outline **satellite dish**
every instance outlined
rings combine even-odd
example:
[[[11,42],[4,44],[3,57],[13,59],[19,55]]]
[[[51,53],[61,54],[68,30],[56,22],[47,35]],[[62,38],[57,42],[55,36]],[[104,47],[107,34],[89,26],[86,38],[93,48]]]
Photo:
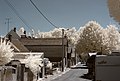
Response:
[[[112,18],[119,23],[120,23],[120,0],[108,0],[108,5],[110,16],[110,17],[114,17]]]

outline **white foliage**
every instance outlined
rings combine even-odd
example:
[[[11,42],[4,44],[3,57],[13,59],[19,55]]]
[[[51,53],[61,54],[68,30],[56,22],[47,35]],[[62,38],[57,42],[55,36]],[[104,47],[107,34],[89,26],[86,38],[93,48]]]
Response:
[[[79,50],[79,53],[88,52],[93,51],[91,50],[102,51],[103,53],[107,53],[113,50],[120,50],[120,38],[119,33],[114,25],[110,25],[106,28],[101,27],[101,25],[95,21],[89,21],[85,26],[81,27],[80,28],[77,32],[75,28],[75,27],[67,29],[65,28],[56,28],[51,31],[47,32],[37,32],[39,33],[35,34],[35,37],[40,38],[61,38],[62,36],[62,29],[64,29],[64,37],[65,35],[68,39],[70,44],[75,45],[76,45],[77,50],[78,49],[77,53]]]
[[[57,28],[53,29],[52,33],[52,37],[53,37],[56,38],[54,37],[58,38],[62,37],[62,29],[66,29],[64,28]]]
[[[48,63],[46,67],[49,67],[47,68],[52,69],[52,64],[49,60]]]
[[[39,32],[35,35],[37,39],[38,38],[51,38],[52,36],[51,31],[49,32]]]
[[[42,34],[44,38],[51,38],[52,37],[51,30],[50,32],[46,32]]]
[[[92,51],[93,50],[98,51],[96,52],[101,51],[106,54],[107,54],[113,50],[119,50],[120,52],[120,35],[118,31],[117,30],[116,26],[112,25],[109,25],[107,28],[103,29],[97,22],[93,21],[89,21],[86,25],[79,30],[79,37],[80,35],[78,43],[76,49],[77,47],[77,52],[82,53],[87,53]]]
[[[21,27],[17,32],[19,36],[24,35],[24,31],[25,31],[24,27]]]
[[[118,22],[120,22],[120,10],[119,12],[120,8],[120,0],[107,0],[109,11],[111,17],[114,17],[112,18]]]
[[[77,33],[75,27],[74,27],[69,29],[63,28],[56,28],[51,31],[47,32],[38,32],[36,35],[37,38],[61,38],[62,36],[62,29],[64,29],[64,36],[68,36],[66,37],[68,38],[70,43],[75,44],[76,44],[78,37],[78,31]]]
[[[31,37],[35,37],[36,38],[34,29],[32,29],[32,32]]]
[[[9,40],[7,43],[5,39],[4,41],[1,37],[0,46],[0,65],[3,65],[9,63],[11,60],[12,55],[13,57],[13,48],[12,50]]]
[[[101,24],[99,24],[95,21],[89,21],[82,29],[81,31],[80,29],[80,35],[79,33],[80,37],[77,45],[77,51],[80,53],[88,53],[94,50],[99,51],[101,51],[101,47],[103,47],[103,43],[102,45],[103,42],[102,37],[103,39],[103,34],[102,30],[103,28],[99,25]]]
[[[107,39],[106,38],[107,42],[106,42],[108,46],[109,50],[112,50],[110,51],[115,50],[120,50],[120,34],[117,29],[115,25],[109,25],[106,29],[106,31],[105,31],[107,34],[106,33]]]
[[[73,28],[69,29],[65,29],[65,34],[67,37],[70,43],[74,45],[77,43],[78,37],[78,33],[75,28],[74,26]]]
[[[51,69],[52,69],[52,64],[49,60],[48,58],[44,58],[45,67]]]
[[[43,59],[37,56],[29,56],[25,61],[25,65],[30,68],[30,69],[36,77],[37,75],[37,73],[41,71],[42,70],[40,70],[42,66],[43,68]]]

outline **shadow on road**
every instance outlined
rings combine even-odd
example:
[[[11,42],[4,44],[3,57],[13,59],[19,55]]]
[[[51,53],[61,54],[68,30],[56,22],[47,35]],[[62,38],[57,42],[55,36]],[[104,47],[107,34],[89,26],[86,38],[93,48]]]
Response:
[[[80,78],[87,79],[91,80],[91,78],[84,75],[78,77]]]
[[[91,80],[91,81],[95,81],[94,77],[93,76],[88,74],[84,74],[84,75],[78,77],[81,78]]]

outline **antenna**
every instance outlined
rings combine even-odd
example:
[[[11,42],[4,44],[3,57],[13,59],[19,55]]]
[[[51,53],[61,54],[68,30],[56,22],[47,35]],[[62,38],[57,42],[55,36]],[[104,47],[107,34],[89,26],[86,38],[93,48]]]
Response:
[[[7,23],[6,21],[5,24],[7,24],[7,32],[9,32],[10,22],[10,18],[6,18]]]
[[[9,0],[4,0],[6,4],[10,7],[17,16],[23,23],[25,26],[26,24],[26,28],[27,26],[30,30],[35,29],[29,26],[29,25],[25,20],[18,12],[15,8],[16,7],[12,5]]]

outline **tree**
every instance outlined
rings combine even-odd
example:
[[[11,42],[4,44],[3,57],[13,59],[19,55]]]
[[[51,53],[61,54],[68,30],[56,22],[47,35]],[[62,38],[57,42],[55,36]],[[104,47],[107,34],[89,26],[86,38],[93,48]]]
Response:
[[[41,67],[43,67],[44,66],[43,59],[38,56],[29,56],[28,58],[24,60],[26,67],[30,67],[29,68],[32,72],[34,75],[33,77],[34,81],[36,81],[38,73],[41,72]]]
[[[70,43],[74,45],[74,43],[75,45],[78,37],[78,34],[75,28],[76,27],[74,27],[69,29],[63,28],[56,28],[51,31],[47,32],[39,32],[38,30],[38,33],[36,35],[37,38],[61,38],[62,36],[62,29],[64,29],[64,36],[66,36],[68,38],[69,42]]]
[[[76,49],[77,53],[81,54],[82,53],[86,54],[87,53],[94,51],[102,51],[103,43],[103,31],[102,33],[103,28],[99,25],[101,24],[99,24],[95,21],[89,21],[82,29],[81,31],[80,29],[80,36],[78,42],[76,46]]]
[[[119,24],[120,22],[120,0],[107,0],[108,4],[109,12],[111,17],[113,17],[113,19],[117,21]]]
[[[5,40],[1,38],[0,45],[0,65],[4,65],[8,63],[12,60],[13,53],[14,53],[12,48],[11,47],[9,40],[8,42]]]
[[[65,34],[67,37],[69,41],[69,43],[73,45],[73,46],[77,43],[78,37],[78,33],[76,29],[75,28],[74,26],[73,28],[67,29],[65,30]]]
[[[105,30],[107,40],[106,41],[107,46],[110,51],[117,50],[119,50],[120,52],[120,33],[118,31],[116,26],[114,25],[109,25]]]
[[[24,31],[25,31],[24,27],[21,27],[17,32],[17,33],[21,38],[21,35],[24,35]]]
[[[57,28],[53,29],[52,33],[51,31],[52,37],[57,38],[61,38],[62,36],[62,29],[66,30],[64,29],[66,28]]]

